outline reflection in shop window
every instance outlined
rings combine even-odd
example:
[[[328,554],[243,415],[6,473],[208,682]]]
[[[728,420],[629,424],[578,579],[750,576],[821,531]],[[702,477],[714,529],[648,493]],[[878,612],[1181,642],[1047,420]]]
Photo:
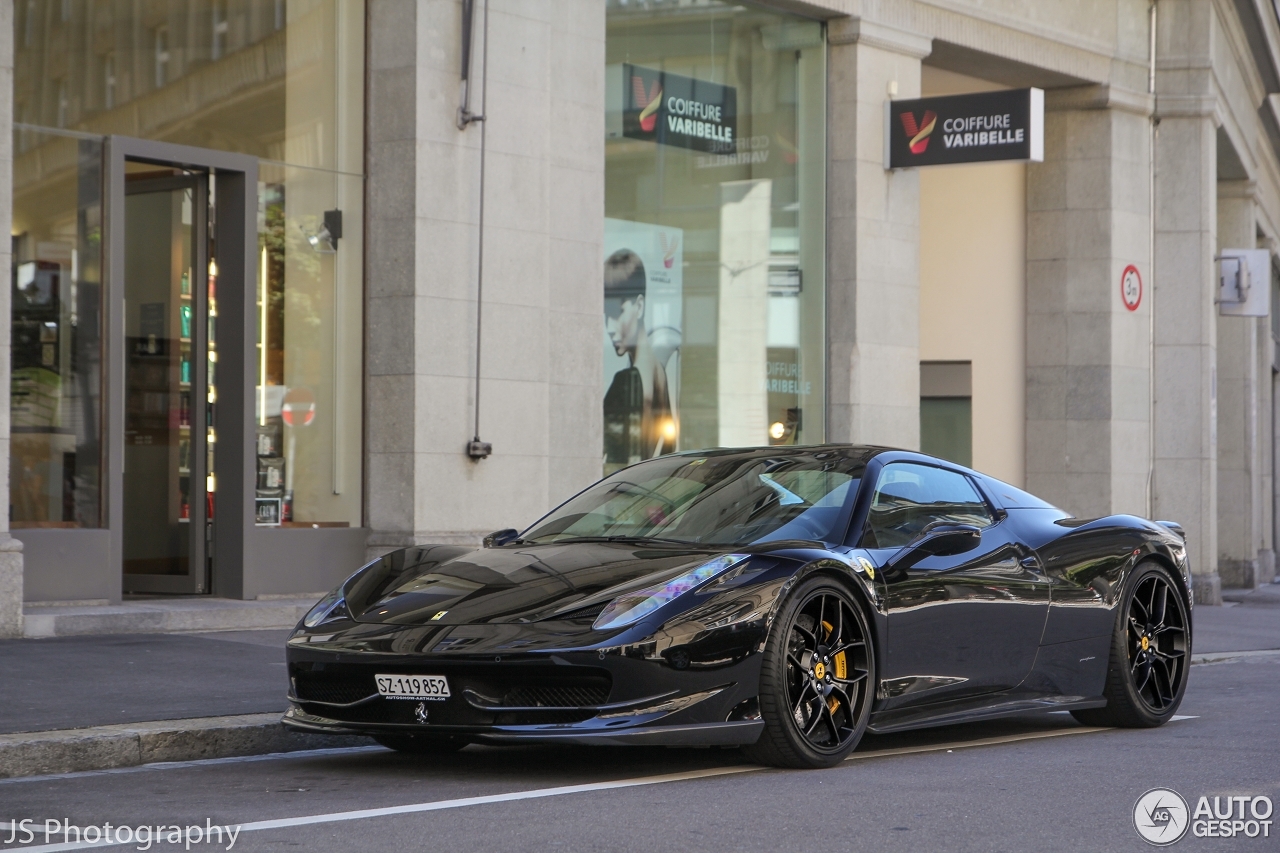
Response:
[[[102,59],[103,108],[108,110],[114,108],[116,96],[116,66],[114,53],[106,53]]]
[[[167,26],[159,26],[154,29],[155,65],[154,86],[158,89],[164,87],[169,79],[169,65],[170,61],[169,40],[169,31]]]
[[[25,136],[30,147],[40,147],[43,157],[17,155],[14,167],[10,417],[11,421],[10,527],[96,527],[100,525],[101,323],[101,141],[46,134],[29,129],[15,131]]]
[[[662,453],[702,447],[813,443],[823,440],[825,396],[824,271],[825,53],[821,24],[715,0],[636,3],[608,0],[606,79],[606,205],[604,271],[604,465],[606,472]]]
[[[317,170],[264,164],[259,194],[260,205],[257,336],[255,521],[262,526],[340,526],[359,525],[361,352],[360,233],[326,241],[313,239],[324,230],[326,210],[332,226],[336,210],[360,222],[361,181],[358,177]]]
[[[259,371],[253,411],[259,427],[258,484],[275,513],[268,524],[360,524],[361,515],[361,304],[363,163],[364,3],[359,0],[228,0],[71,3],[72,19],[61,23],[56,2],[15,3],[14,251],[11,500],[13,526],[97,526],[104,522],[99,506],[101,317],[98,311],[102,135],[122,131],[148,139],[238,152],[260,158],[258,274],[259,337],[255,357]],[[348,228],[332,252],[317,252],[309,243],[328,211],[344,212]],[[64,123],[76,138],[37,127]],[[239,464],[224,450],[217,464]],[[67,45],[92,53],[67,57]]]

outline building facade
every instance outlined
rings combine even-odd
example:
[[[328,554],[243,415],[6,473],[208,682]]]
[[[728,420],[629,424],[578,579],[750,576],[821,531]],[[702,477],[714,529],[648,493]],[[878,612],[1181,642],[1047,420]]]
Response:
[[[1280,19],[1269,0],[1097,0],[1066,3],[952,0],[534,0],[49,0],[3,0],[0,12],[0,214],[12,233],[2,458],[10,476],[0,543],[0,633],[20,633],[23,602],[113,602],[137,593],[241,598],[320,593],[373,554],[419,542],[474,542],[493,529],[523,526],[606,471],[679,448],[843,441],[923,448],[1023,486],[1082,517],[1122,512],[1176,520],[1186,527],[1198,602],[1218,603],[1222,586],[1251,586],[1274,577],[1276,396],[1280,230]],[[1044,90],[1043,159],[887,170],[885,148],[892,100],[1027,88]],[[1251,278],[1251,317],[1223,303],[1219,278],[1237,249],[1268,253]]]

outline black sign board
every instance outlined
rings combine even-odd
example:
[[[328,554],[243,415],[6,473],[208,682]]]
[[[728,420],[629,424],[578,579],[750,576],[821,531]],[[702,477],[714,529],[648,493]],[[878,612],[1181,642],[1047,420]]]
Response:
[[[1010,160],[1039,161],[1043,160],[1043,90],[1031,88],[887,102],[886,108],[886,168],[894,169],[921,166]]]
[[[736,88],[624,63],[623,68],[623,133],[624,137],[711,153],[734,153],[737,144]]]

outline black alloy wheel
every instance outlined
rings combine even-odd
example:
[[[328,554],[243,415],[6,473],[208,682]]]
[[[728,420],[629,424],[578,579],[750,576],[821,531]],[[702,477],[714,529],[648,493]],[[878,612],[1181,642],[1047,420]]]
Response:
[[[1072,712],[1077,720],[1088,725],[1132,727],[1153,727],[1161,725],[1174,715],[1184,696],[1190,655],[1190,622],[1183,597],[1166,570],[1154,562],[1145,562],[1136,567],[1117,619],[1104,694],[1109,701],[1105,708]]]
[[[811,768],[829,767],[841,762],[856,746],[866,729],[874,696],[875,676],[871,635],[865,615],[851,593],[830,578],[818,577],[802,584],[783,605],[765,647],[759,699],[765,729],[758,742],[745,750],[754,761],[775,766]]]
[[[373,736],[375,741],[384,746],[402,753],[427,756],[453,754],[471,743],[467,739],[453,736],[410,733],[388,733]]]

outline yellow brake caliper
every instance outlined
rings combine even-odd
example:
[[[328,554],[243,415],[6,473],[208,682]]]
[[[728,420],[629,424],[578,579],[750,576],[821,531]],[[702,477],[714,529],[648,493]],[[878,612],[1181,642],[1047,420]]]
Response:
[[[846,652],[842,651],[833,657],[833,661],[835,672],[836,679],[843,679],[847,678],[847,669]],[[833,696],[828,698],[828,708],[832,714],[841,706],[839,701]],[[829,622],[823,621],[822,625],[825,631],[824,642],[829,639],[835,627]]]

